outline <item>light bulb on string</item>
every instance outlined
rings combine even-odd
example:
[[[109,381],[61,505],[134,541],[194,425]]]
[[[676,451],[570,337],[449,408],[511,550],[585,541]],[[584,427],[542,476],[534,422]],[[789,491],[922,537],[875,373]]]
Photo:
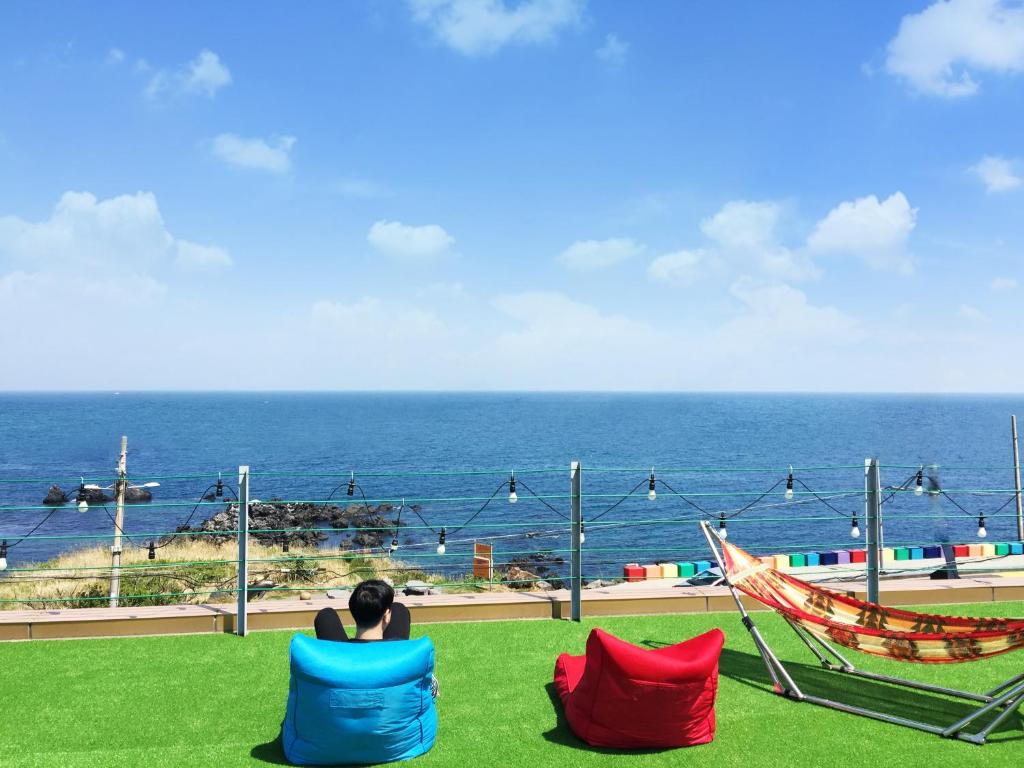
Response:
[[[923,484],[923,467],[918,470],[916,474],[914,494],[916,496],[920,496],[924,493]]]
[[[726,517],[724,513],[721,513],[719,519],[719,525],[718,534],[720,538],[724,540],[728,538],[728,534],[726,522]]]
[[[438,555],[444,555],[446,552],[446,529],[442,528],[439,535],[438,545],[437,546],[436,551]]]
[[[389,554],[394,552],[398,549],[399,545],[399,541],[396,535],[392,540],[389,549]]]
[[[224,488],[223,481],[219,475],[215,487],[215,498],[222,498],[224,493]]]
[[[88,511],[88,504],[86,500],[86,487],[84,481],[83,477],[79,487],[76,501],[78,502],[78,511],[82,513]]]
[[[579,539],[581,545],[585,542],[585,523],[581,520],[580,527],[580,537]]]
[[[509,484],[509,489],[508,502],[511,504],[516,504],[518,500],[518,495],[516,491],[516,480],[513,472],[510,477]]]
[[[8,548],[7,541],[3,540],[0,544],[0,571],[4,571],[8,568],[7,558]]]
[[[987,532],[985,522],[985,518],[984,514],[980,514],[978,520],[978,527],[977,534],[979,538],[987,538]]]
[[[151,541],[148,547],[148,560],[155,560],[156,558],[155,543]]]
[[[348,483],[346,492],[347,496],[354,496],[355,487],[354,472],[352,472]]]
[[[649,490],[647,496],[650,501],[655,501],[657,497],[656,488],[656,479],[653,466],[649,478]]]
[[[784,496],[785,500],[792,500],[794,496],[794,482],[792,466],[790,466],[788,476],[786,482],[786,488]]]
[[[860,537],[860,530],[857,516],[853,514],[851,521],[851,529],[850,533],[852,538],[856,539]]]

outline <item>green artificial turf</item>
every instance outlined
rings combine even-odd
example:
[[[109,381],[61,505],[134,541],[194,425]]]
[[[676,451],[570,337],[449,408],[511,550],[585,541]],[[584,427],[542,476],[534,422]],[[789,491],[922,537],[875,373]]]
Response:
[[[1024,762],[1024,726],[1019,715],[1009,720],[981,747],[784,699],[769,693],[764,668],[736,614],[719,614],[592,619],[579,625],[558,620],[431,625],[414,628],[414,634],[428,633],[436,643],[440,730],[436,746],[412,765],[430,766],[746,766],[1010,766]],[[49,641],[0,644],[0,766],[246,766],[284,763],[277,737],[288,685],[287,632],[265,632],[239,638],[228,635]],[[596,626],[647,646],[676,642],[717,626],[726,630],[727,642],[721,661],[717,737],[712,744],[687,749],[633,753],[594,749],[575,739],[563,722],[550,685],[554,659],[560,651],[582,652],[589,628]],[[757,622],[783,658],[803,663],[791,668],[805,689],[941,724],[964,706],[932,695],[824,673],[816,668],[790,630],[772,615],[757,614]],[[982,691],[1024,668],[1024,652],[975,663],[933,666],[901,664],[856,655],[866,668],[906,675],[948,686]],[[1021,602],[936,609],[970,615],[1018,615],[1024,612]]]

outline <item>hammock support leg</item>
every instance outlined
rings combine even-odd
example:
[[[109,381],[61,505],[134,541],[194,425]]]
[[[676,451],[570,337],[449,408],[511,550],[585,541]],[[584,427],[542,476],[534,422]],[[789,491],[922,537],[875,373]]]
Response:
[[[830,644],[786,618],[787,623],[827,670],[880,682],[968,700],[982,704],[979,708],[947,727],[938,726],[803,693],[762,636],[743,605],[737,590],[729,580],[723,558],[716,544],[717,536],[703,520],[700,525],[711,550],[723,574],[723,582],[729,589],[740,613],[744,625],[748,630],[772,678],[775,693],[792,699],[919,730],[948,738],[954,738],[980,745],[985,743],[989,734],[1024,705],[1024,674],[1017,675],[986,692],[981,694],[938,686],[858,669]],[[976,733],[965,732],[966,728],[991,715],[995,715]],[[826,654],[836,659],[839,663],[833,663]]]
[[[710,537],[709,530],[704,522],[700,522],[702,529],[723,576],[723,582],[729,589],[740,614],[742,622],[749,632],[754,643],[768,671],[773,683],[773,689],[775,693],[799,700],[803,700],[804,695],[783,665],[765,641],[744,607],[737,591],[729,581],[725,564],[717,548]]]

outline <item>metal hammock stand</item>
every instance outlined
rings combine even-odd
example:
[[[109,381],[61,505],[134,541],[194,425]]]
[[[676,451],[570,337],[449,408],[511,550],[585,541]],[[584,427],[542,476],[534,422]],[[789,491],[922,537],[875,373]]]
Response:
[[[787,616],[780,614],[826,670],[904,687],[958,698],[977,703],[979,707],[967,715],[945,727],[939,726],[804,693],[765,640],[743,605],[737,588],[732,584],[724,559],[719,549],[722,540],[706,521],[701,521],[701,528],[719,566],[741,616],[770,675],[775,693],[788,698],[916,729],[949,738],[955,738],[979,745],[984,744],[989,734],[1024,704],[1024,672],[983,693],[976,693],[937,686],[859,669],[831,645],[797,625]],[[979,731],[967,732],[970,726],[981,727]]]

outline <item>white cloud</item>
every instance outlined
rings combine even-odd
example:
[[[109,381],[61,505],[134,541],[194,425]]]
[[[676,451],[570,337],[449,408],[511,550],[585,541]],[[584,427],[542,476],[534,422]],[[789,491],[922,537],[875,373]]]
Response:
[[[378,251],[387,255],[415,259],[432,259],[446,254],[455,243],[455,239],[439,225],[434,224],[419,226],[412,226],[396,221],[379,220],[372,225],[367,236],[367,241]]]
[[[460,53],[471,56],[492,54],[506,45],[547,43],[553,41],[562,29],[577,25],[581,19],[585,0],[524,0],[510,7],[506,0],[410,0],[413,18],[416,22],[427,26],[438,40]]]
[[[987,322],[990,320],[989,316],[979,309],[971,305],[965,304],[960,304],[958,311],[958,315],[963,319],[973,322]]]
[[[1018,3],[1001,0],[940,0],[919,13],[905,16],[902,20],[896,37],[889,43],[886,67],[890,73],[905,80],[917,91],[930,95],[952,98],[971,96],[980,88],[973,75],[979,72],[1012,73],[1024,71],[1024,9]]]
[[[233,261],[228,251],[217,246],[201,245],[182,240],[177,240],[177,254],[175,260],[176,264],[186,269],[198,271],[209,271],[221,269],[232,266]]]
[[[700,249],[696,250],[682,250],[662,255],[654,259],[649,266],[647,272],[650,279],[657,282],[684,286],[692,284],[700,275],[705,264],[714,257],[706,251]]]
[[[627,260],[638,255],[644,251],[644,246],[628,238],[614,238],[599,241],[593,240],[578,241],[573,243],[558,256],[558,260],[567,268],[583,271],[606,268]]]
[[[148,98],[155,99],[165,95],[188,94],[198,94],[212,99],[219,90],[232,83],[232,75],[227,67],[214,52],[204,49],[194,59],[178,69],[172,70],[161,69],[152,76],[147,85],[144,92]]]
[[[629,43],[622,41],[614,34],[607,34],[603,45],[595,51],[595,56],[610,67],[614,69],[619,69],[624,65],[629,51]]]
[[[666,333],[657,327],[617,314],[605,314],[594,307],[574,300],[560,293],[547,291],[529,291],[498,296],[493,300],[493,307],[519,325],[515,328],[503,330],[481,355],[482,359],[492,358],[491,367],[501,371],[501,388],[600,389],[650,389],[655,381],[663,388],[669,386],[667,377],[674,381],[679,375],[676,362],[660,353],[673,347]],[[643,361],[643,364],[623,365],[619,363],[630,360]]]
[[[49,218],[38,222],[30,222],[14,216],[0,217],[0,260],[7,260],[30,273],[55,273],[92,279],[143,274],[168,263],[175,253],[180,264],[194,265],[200,262],[219,262],[222,267],[230,264],[230,257],[223,249],[175,239],[167,229],[160,213],[156,198],[152,193],[144,192],[101,200],[88,192],[68,192],[62,195]]]
[[[100,201],[90,193],[69,191],[62,195],[49,219],[41,222],[29,222],[13,216],[0,217],[0,255],[36,268],[56,265],[64,267],[76,265],[89,270],[114,265],[130,269],[144,269],[164,258],[174,243],[164,224],[154,194],[141,192]]]
[[[752,202],[743,200],[728,201],[714,216],[702,221],[701,231],[716,244],[716,248],[725,259],[746,263],[750,262],[760,271],[782,278],[798,280],[817,277],[819,273],[817,269],[805,255],[787,248],[778,242],[777,230],[783,209],[779,203],[771,201]]]
[[[106,60],[108,64],[120,64],[125,58],[125,54],[121,49],[115,48],[111,48],[108,52],[107,58]]]
[[[883,201],[872,195],[841,203],[818,222],[808,240],[808,247],[814,252],[824,254],[833,253],[857,255],[875,269],[894,269],[905,273],[912,271],[912,262],[906,251],[907,240],[915,226],[917,210],[912,208],[902,192],[896,192]]]
[[[1012,164],[1008,159],[994,156],[986,156],[970,169],[985,185],[988,193],[1008,191],[1019,187],[1022,183],[1022,179],[1014,173]]]
[[[1004,292],[1013,290],[1018,287],[1018,282],[1016,279],[1007,277],[995,277],[990,284],[990,290],[994,292]]]
[[[794,336],[804,341],[811,339],[827,339],[830,344],[850,344],[861,340],[864,334],[855,319],[831,306],[815,306],[810,303],[805,293],[784,283],[766,282],[747,276],[742,276],[730,286],[730,293],[744,306],[744,311],[725,326],[719,333],[748,348],[759,345],[764,338],[788,341]]]
[[[259,138],[245,138],[232,133],[222,133],[214,138],[210,144],[212,153],[223,161],[238,167],[268,171],[272,173],[284,173],[291,169],[290,153],[297,139],[292,136],[281,136],[266,140]]]

